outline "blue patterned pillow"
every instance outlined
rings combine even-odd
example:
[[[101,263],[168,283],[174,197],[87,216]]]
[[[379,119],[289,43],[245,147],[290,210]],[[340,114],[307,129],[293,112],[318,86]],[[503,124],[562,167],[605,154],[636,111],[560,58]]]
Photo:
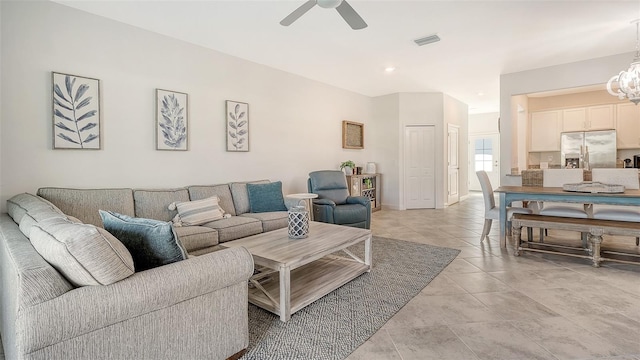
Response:
[[[256,184],[248,183],[247,188],[250,206],[250,211],[254,213],[280,211],[286,211],[287,209],[284,203],[284,200],[282,192],[282,183],[279,181],[263,184]]]
[[[175,234],[170,222],[161,221],[141,218],[135,218],[109,211],[100,210],[99,212],[103,222],[104,228],[126,246],[132,257],[136,272],[145,270],[183,260],[187,258],[187,253]]]

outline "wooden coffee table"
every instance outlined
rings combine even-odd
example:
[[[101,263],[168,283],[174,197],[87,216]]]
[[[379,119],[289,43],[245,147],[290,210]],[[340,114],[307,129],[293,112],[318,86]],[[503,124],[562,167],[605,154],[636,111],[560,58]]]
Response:
[[[280,321],[287,322],[292,314],[364,273],[370,271],[372,262],[371,231],[358,228],[315,222],[310,222],[309,237],[304,239],[289,239],[287,228],[277,230],[219,244],[223,247],[245,247],[253,256],[256,267],[260,272],[250,278],[249,302],[264,309],[280,316]],[[364,243],[364,260],[358,257],[346,248],[359,243]],[[350,257],[334,255],[341,251]]]

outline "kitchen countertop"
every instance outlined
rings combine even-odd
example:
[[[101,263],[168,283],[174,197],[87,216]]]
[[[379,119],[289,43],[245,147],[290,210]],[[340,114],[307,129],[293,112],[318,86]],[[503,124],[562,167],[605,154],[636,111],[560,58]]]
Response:
[[[522,180],[522,186],[535,186],[542,187],[543,181],[543,169],[528,169],[521,172]],[[583,181],[592,181],[591,170],[582,169],[584,172]],[[640,177],[640,168],[639,170],[639,175]]]

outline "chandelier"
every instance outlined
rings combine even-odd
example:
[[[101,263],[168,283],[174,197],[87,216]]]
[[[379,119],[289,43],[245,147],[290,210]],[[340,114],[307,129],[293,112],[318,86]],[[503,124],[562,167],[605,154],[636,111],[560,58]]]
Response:
[[[639,31],[640,19],[637,19],[631,22],[636,24],[636,52],[634,60],[630,65],[627,71],[622,71],[617,75],[613,76],[607,83],[607,91],[612,95],[616,96],[622,100],[626,97],[632,102],[637,105],[640,101],[640,44]]]

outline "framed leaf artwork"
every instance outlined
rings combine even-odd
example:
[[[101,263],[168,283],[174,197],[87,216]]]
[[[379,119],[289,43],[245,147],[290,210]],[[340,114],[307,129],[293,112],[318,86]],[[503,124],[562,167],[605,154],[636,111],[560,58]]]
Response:
[[[249,105],[245,103],[227,100],[226,105],[227,151],[236,152],[249,152]]]
[[[156,138],[157,150],[180,150],[184,151],[188,150],[188,95],[185,93],[160,89],[156,89]]]
[[[101,149],[101,132],[100,109],[99,80],[95,79],[62,73],[52,72],[53,138],[53,149]]]

